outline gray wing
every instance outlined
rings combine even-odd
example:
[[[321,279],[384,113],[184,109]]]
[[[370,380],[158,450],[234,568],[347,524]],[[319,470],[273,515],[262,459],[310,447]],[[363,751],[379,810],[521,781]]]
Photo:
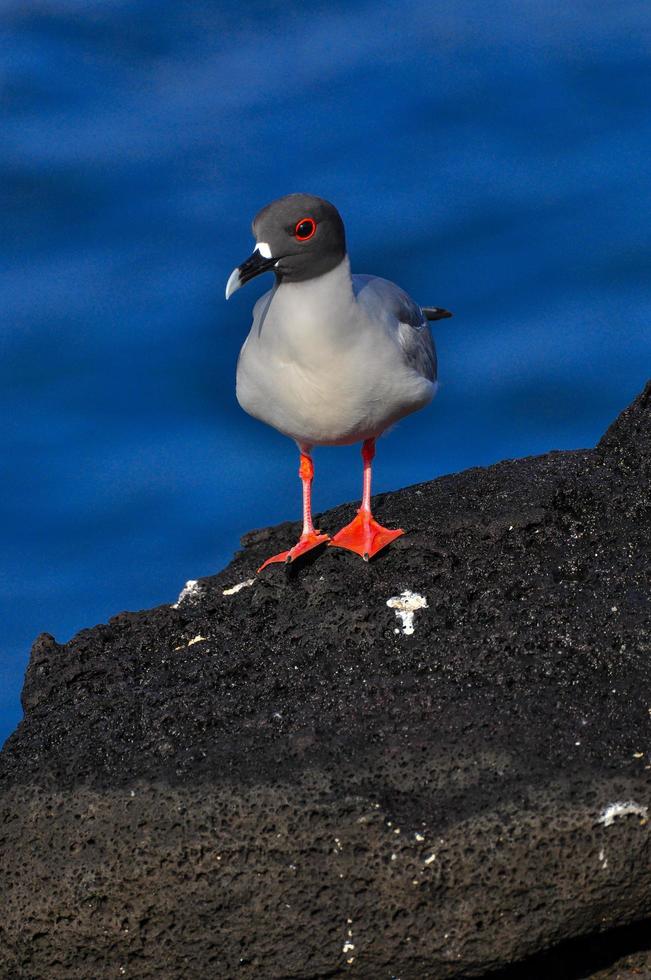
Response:
[[[356,298],[374,318],[383,320],[389,328],[395,331],[406,363],[429,381],[437,381],[437,360],[435,348],[428,321],[420,306],[405,292],[395,284],[382,278],[366,275],[352,275],[353,287]]]

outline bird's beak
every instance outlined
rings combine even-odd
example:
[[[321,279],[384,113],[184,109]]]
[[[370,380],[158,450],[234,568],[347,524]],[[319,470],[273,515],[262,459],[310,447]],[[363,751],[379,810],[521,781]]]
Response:
[[[271,256],[269,246],[265,243],[258,243],[253,253],[241,264],[233,270],[227,282],[225,293],[226,301],[237,289],[258,275],[272,268],[277,260]]]

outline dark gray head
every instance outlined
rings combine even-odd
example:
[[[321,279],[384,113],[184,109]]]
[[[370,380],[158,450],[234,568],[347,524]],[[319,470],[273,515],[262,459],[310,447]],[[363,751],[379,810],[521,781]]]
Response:
[[[346,255],[345,234],[342,220],[336,208],[324,199],[312,195],[296,193],[285,196],[264,207],[255,217],[252,227],[257,247],[248,259],[234,270],[227,283],[226,298],[242,285],[264,271],[273,270],[279,282],[299,282],[324,274],[338,265]]]

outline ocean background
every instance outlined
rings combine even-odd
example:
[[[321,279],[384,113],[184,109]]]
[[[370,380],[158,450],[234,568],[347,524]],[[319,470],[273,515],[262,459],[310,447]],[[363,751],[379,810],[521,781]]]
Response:
[[[401,423],[377,448],[374,489],[381,492],[475,465],[557,449],[591,446],[651,374],[651,6],[647,0],[501,0],[282,3],[156,0],[0,0],[0,194],[2,198],[0,249],[1,560],[0,739],[21,719],[19,695],[31,643],[42,630],[62,640],[123,610],[174,602],[185,580],[215,573],[228,562],[244,531],[301,515],[294,444],[241,412],[234,397],[234,370],[254,301],[272,280],[262,276],[224,303],[227,275],[251,252],[250,220],[267,201],[296,189],[322,195],[337,204],[346,223],[353,270],[393,278],[422,303],[448,307],[456,318],[434,325],[442,385],[433,407]],[[361,470],[357,448],[316,450],[315,510],[360,496]]]

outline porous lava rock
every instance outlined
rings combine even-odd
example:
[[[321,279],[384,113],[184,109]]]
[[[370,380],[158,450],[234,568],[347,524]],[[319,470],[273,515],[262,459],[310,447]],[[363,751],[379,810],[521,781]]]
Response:
[[[590,451],[557,452],[472,470],[375,498],[378,518],[408,533],[369,565],[343,550],[326,549],[291,570],[276,565],[255,576],[262,558],[293,543],[298,526],[289,524],[249,534],[229,568],[188,588],[177,604],[118,616],[61,644],[45,633],[34,644],[23,691],[25,718],[4,748],[0,762],[0,960],[5,978],[320,978],[342,976],[412,980],[476,977],[499,970],[504,977],[616,976],[609,962],[628,953],[630,970],[650,971],[651,859],[651,597],[651,384]],[[320,516],[318,525],[332,533],[352,517],[348,504]]]

